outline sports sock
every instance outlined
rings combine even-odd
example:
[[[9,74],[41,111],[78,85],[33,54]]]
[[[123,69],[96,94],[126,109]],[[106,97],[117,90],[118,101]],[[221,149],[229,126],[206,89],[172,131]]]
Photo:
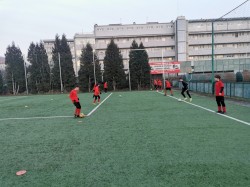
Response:
[[[218,106],[218,111],[221,111],[221,106]]]
[[[224,113],[226,113],[226,107],[222,107]]]

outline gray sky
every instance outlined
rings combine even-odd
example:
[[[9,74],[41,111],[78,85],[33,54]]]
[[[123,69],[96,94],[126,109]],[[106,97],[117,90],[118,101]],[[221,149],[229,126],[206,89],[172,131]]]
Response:
[[[135,22],[138,23],[145,23],[146,21],[169,22],[176,19],[177,16],[186,16],[186,19],[216,18],[221,16],[244,1],[245,0],[0,0],[0,56],[4,56],[7,46],[11,44],[13,40],[21,49],[23,54],[27,54],[28,48],[31,42],[38,42],[43,39],[54,39],[56,32],[61,36],[64,32],[67,36],[67,38],[73,38],[75,33],[88,32],[92,32],[94,23],[99,25],[119,23],[127,24]],[[242,16],[248,11],[243,11]],[[235,13],[237,18],[240,15]]]

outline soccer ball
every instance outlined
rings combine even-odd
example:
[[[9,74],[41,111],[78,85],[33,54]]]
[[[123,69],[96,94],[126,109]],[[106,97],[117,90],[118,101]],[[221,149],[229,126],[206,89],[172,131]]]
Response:
[[[80,118],[84,118],[86,116],[82,113],[78,116],[80,116]]]

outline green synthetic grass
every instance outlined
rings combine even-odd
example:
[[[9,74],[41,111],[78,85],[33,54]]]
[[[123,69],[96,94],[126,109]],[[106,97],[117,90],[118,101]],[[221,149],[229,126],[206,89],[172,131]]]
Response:
[[[90,117],[82,119],[67,118],[47,119],[14,120],[0,121],[0,186],[32,186],[61,186],[127,186],[245,186],[250,186],[250,127],[232,120],[173,99],[154,92],[121,92],[112,94]],[[0,97],[0,118],[51,116],[71,116],[74,109],[67,95],[49,95],[45,96],[11,97]],[[228,115],[250,123],[250,108],[238,105],[226,101],[228,111]],[[193,103],[213,110],[217,109],[215,100],[204,96],[193,95]],[[88,114],[93,108],[91,94],[79,94],[84,114]],[[24,176],[16,176],[15,172],[22,169],[28,170]],[[175,97],[180,97],[179,93],[175,92]],[[102,94],[103,99],[109,94]]]

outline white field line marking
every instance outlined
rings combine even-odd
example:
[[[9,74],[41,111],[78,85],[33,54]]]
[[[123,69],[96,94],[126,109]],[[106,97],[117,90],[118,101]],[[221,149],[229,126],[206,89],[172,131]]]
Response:
[[[213,113],[217,114],[226,118],[228,118],[241,123],[245,124],[250,126],[250,123],[249,123],[245,121],[240,120],[236,118],[223,114],[217,113],[214,111],[209,109],[195,104],[185,101],[182,101],[184,100],[181,101],[194,106],[205,110],[210,112]],[[168,96],[168,97],[178,100],[178,98],[172,96]],[[159,92],[157,93],[162,94],[164,93],[160,93]]]
[[[63,118],[71,118],[69,117],[73,118],[73,116],[49,116],[47,117],[31,117],[17,118],[4,118],[0,119],[0,121],[15,120],[22,120],[37,119],[48,119]]]
[[[28,96],[21,96],[19,97],[12,98],[4,99],[1,100],[0,98],[0,102],[3,101],[11,100],[24,98]]]
[[[88,114],[86,115],[89,116],[92,114],[104,103],[113,93],[110,93],[101,103],[97,106]]]

